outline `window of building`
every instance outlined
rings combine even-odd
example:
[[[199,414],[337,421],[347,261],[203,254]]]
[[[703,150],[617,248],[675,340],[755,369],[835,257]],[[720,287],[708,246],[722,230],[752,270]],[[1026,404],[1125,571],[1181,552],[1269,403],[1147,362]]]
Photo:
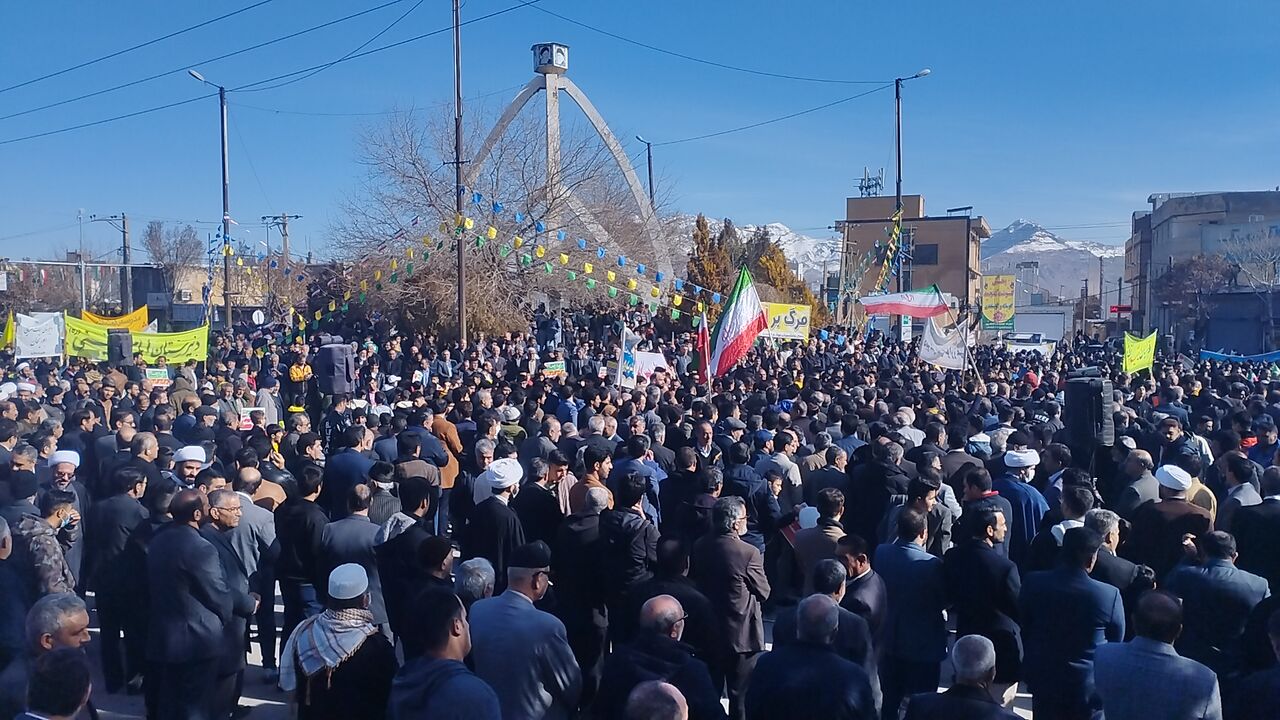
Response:
[[[912,260],[915,265],[926,266],[933,266],[938,264],[938,244],[934,243],[932,244],[919,244],[914,247]]]

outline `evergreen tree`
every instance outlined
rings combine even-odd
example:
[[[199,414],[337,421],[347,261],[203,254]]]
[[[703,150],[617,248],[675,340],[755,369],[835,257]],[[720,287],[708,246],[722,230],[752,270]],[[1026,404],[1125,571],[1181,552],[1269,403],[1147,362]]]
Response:
[[[700,213],[696,220],[693,236],[693,245],[687,267],[687,280],[711,291],[726,291],[731,285],[735,277],[736,267],[725,244],[726,235],[723,229],[714,239],[710,236],[708,220]],[[731,223],[725,222],[732,233]]]

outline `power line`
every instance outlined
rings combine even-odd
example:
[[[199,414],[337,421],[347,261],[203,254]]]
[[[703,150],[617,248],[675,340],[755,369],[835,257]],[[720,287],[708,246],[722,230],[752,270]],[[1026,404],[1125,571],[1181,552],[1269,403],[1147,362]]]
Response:
[[[574,19],[541,7],[536,7],[538,11],[591,31],[641,48],[701,64],[728,70],[766,77],[808,82],[834,84],[879,84],[892,81],[880,80],[853,80],[810,77],[764,71],[727,64],[701,58],[670,50],[632,39]]]
[[[453,25],[431,31],[399,41],[354,54],[350,54],[337,60],[312,66],[233,88],[229,89],[229,92],[247,91],[256,86],[270,83],[290,77],[307,73],[319,69],[325,69],[339,63],[357,59],[398,47],[437,35],[452,31]],[[524,2],[461,22],[459,26],[465,26],[534,5],[543,0],[528,0]]]
[[[0,141],[0,146],[49,136],[109,123],[179,106],[184,105],[217,96],[218,93],[210,93],[162,105],[112,117],[25,136]]]
[[[406,0],[390,0],[381,5],[298,31],[218,56],[184,64],[176,68],[100,90],[87,93],[71,98],[25,110],[0,116],[0,120],[6,120],[57,107],[134,86],[176,73],[183,72],[194,66],[210,64],[285,41],[368,14],[405,1]]]
[[[679,144],[717,137],[757,128],[791,119],[823,110],[891,88],[894,84],[890,82],[879,87],[818,106],[770,119],[738,127],[686,138],[653,143],[654,147]]]
[[[248,6],[214,18],[114,52],[0,89],[1,93],[24,87],[114,58],[184,34],[230,18],[274,1],[275,0],[262,0]]]
[[[266,107],[229,101],[230,105],[243,108],[276,114],[325,117],[352,117],[385,116],[395,115],[403,113],[420,113],[443,107],[452,107],[453,102],[449,101],[429,104],[421,108],[412,108],[405,110],[395,110],[360,112],[327,112],[292,110]],[[466,98],[467,102],[472,102],[493,96],[507,93],[524,87],[524,83]]]
[[[377,39],[392,29],[418,8],[425,0],[419,0],[391,23],[360,45],[337,60],[317,68],[312,72],[278,84],[255,88],[248,92],[256,92],[274,89],[302,81],[315,75],[334,65],[351,58],[354,54],[362,50]]]

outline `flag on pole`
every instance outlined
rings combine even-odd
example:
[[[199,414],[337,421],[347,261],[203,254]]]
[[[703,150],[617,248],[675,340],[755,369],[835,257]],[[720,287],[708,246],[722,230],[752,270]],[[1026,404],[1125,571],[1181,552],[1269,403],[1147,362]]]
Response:
[[[767,318],[756,291],[751,274],[744,265],[717,323],[713,337],[711,354],[708,364],[710,377],[714,378],[725,374],[739,360],[746,355],[758,335],[767,328]]]
[[[927,318],[939,316],[948,312],[948,307],[936,284],[924,289],[904,292],[861,297],[859,301],[869,315],[904,315],[916,318]]]
[[[697,380],[701,383],[706,383],[710,380],[708,370],[710,366],[711,348],[710,333],[705,311],[701,315],[697,333],[696,346],[697,355],[696,359],[697,371]]]

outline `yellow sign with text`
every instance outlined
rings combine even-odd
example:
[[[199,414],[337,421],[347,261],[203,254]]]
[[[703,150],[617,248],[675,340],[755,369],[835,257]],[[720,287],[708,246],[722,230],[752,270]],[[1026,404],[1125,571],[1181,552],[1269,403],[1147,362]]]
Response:
[[[140,353],[147,363],[155,363],[159,357],[164,357],[167,362],[178,363],[193,359],[199,361],[207,360],[209,326],[205,325],[189,331],[174,333],[155,333],[131,332],[133,353]],[[104,361],[108,359],[107,344],[108,329],[67,315],[65,319],[66,334],[65,341],[65,351],[68,356],[81,357],[96,361]]]
[[[767,327],[759,336],[783,340],[808,340],[810,332],[811,306],[803,305],[761,302],[767,321]]]
[[[149,322],[148,309],[144,306],[133,312],[125,315],[113,317],[99,315],[86,310],[81,312],[81,319],[93,325],[105,328],[122,329],[138,332],[144,331]]]
[[[1014,329],[1015,304],[1015,275],[989,275],[982,278],[982,312],[981,323],[983,329],[1001,331]]]
[[[1124,343],[1123,372],[1131,374],[1145,369],[1148,370],[1153,366],[1156,347],[1156,332],[1152,332],[1149,336],[1142,338],[1126,333]]]

